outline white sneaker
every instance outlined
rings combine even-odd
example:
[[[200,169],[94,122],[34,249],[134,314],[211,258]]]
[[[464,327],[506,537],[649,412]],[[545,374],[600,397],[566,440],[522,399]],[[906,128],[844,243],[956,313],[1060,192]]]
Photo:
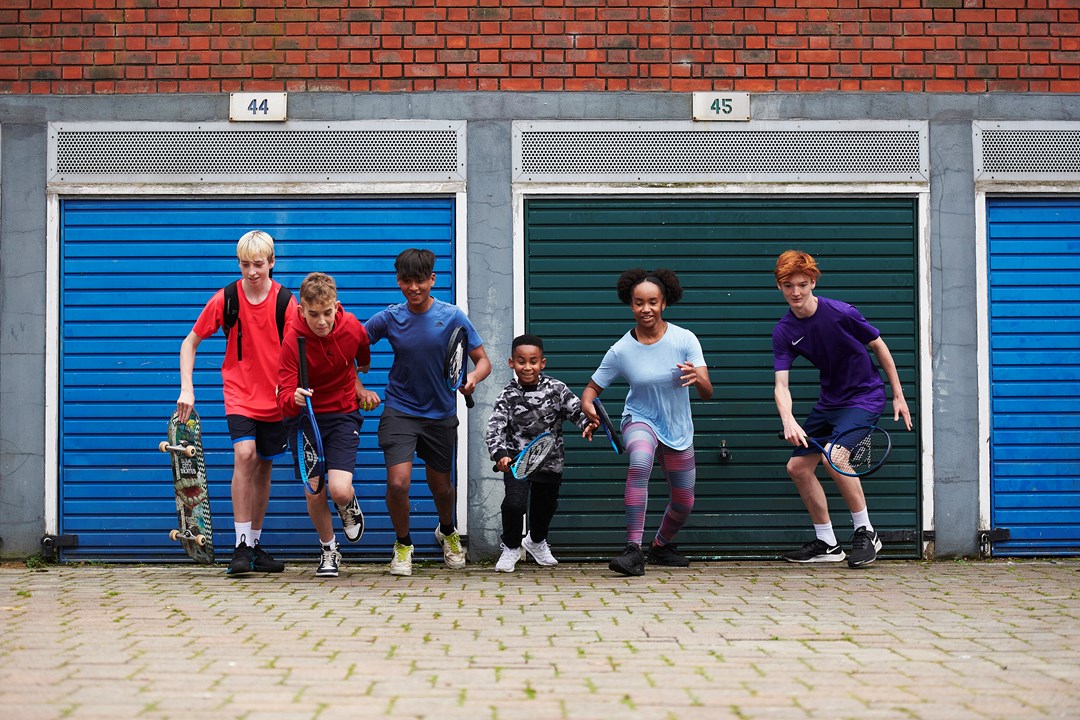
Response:
[[[443,535],[438,525],[435,530],[435,536],[442,548],[444,557],[445,564],[452,569],[461,569],[465,567],[466,563],[466,559],[465,552],[462,546],[460,535],[456,530],[449,535]]]
[[[505,544],[501,544],[502,552],[500,557],[495,566],[495,571],[509,573],[514,572],[516,563],[524,558],[524,551],[521,547],[510,549]]]
[[[331,548],[321,547],[320,563],[315,573],[317,577],[338,577],[341,558],[337,543],[335,543]]]
[[[389,574],[399,576],[411,576],[412,572],[413,545],[405,546],[395,541],[393,553],[389,568]]]
[[[542,566],[554,566],[558,564],[558,560],[553,555],[550,547],[546,539],[536,543],[532,542],[531,535],[527,535],[522,542],[522,549],[532,556],[537,563]]]
[[[354,543],[359,541],[364,532],[364,518],[358,502],[358,498],[354,495],[353,499],[347,504],[343,506],[336,506],[337,511],[342,522],[344,533],[348,541]]]

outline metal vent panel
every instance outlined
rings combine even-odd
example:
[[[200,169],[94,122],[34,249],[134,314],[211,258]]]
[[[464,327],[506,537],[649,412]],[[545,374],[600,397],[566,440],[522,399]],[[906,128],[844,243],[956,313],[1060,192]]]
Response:
[[[1072,122],[976,122],[973,126],[976,172],[976,180],[1050,181],[1059,180],[1080,180],[1080,123]]]
[[[907,182],[928,180],[927,132],[924,123],[760,123],[736,130],[684,123],[519,123],[514,128],[515,181],[522,182],[616,182],[639,181],[670,182],[843,182]]]
[[[321,182],[465,181],[465,123],[401,121],[374,123],[288,123],[282,128],[239,129],[230,124],[120,123],[50,124],[49,172],[51,183],[150,183],[266,181]]]

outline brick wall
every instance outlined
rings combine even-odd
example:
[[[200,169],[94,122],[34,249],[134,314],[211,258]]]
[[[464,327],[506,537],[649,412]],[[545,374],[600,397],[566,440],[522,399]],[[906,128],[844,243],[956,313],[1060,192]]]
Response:
[[[0,94],[205,93],[267,90],[381,92],[470,91],[751,91],[1080,92],[1080,0],[147,0],[0,0]]]

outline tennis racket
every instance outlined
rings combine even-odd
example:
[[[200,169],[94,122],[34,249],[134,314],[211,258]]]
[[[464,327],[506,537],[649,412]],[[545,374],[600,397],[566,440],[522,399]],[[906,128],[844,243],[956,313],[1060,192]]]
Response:
[[[294,449],[303,485],[308,493],[314,495],[321,492],[325,484],[325,453],[312,405],[310,397],[305,397],[305,408],[299,419]],[[308,390],[308,371],[306,353],[306,337],[300,336],[297,340],[298,348],[299,386]],[[314,476],[318,478],[317,486],[313,488],[309,479]]]
[[[842,475],[853,477],[862,477],[870,475],[877,471],[884,465],[892,447],[890,435],[884,430],[875,426],[859,426],[836,434],[828,438],[805,438],[809,444],[819,450],[832,468]],[[784,438],[782,431],[777,437]]]
[[[599,397],[593,399],[593,405],[599,420],[600,425],[610,442],[614,451],[618,454],[622,454],[624,449],[616,429],[609,416]]]
[[[516,457],[510,467],[510,473],[517,479],[525,479],[539,469],[551,453],[555,446],[555,436],[548,432],[543,432],[531,441],[526,446]],[[498,470],[497,464],[492,470]]]
[[[451,391],[455,392],[464,384],[467,368],[467,334],[464,327],[459,326],[452,332],[447,348],[445,360],[445,374],[447,386]],[[474,398],[470,395],[465,395],[465,403],[468,408],[474,407]]]

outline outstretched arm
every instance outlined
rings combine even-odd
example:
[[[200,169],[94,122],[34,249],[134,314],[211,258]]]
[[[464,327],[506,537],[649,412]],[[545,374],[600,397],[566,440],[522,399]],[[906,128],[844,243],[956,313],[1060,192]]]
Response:
[[[784,439],[793,445],[808,447],[805,432],[795,418],[792,411],[793,403],[789,385],[789,371],[785,370],[775,372],[774,397],[783,426]]]
[[[188,420],[195,403],[195,397],[193,385],[193,372],[197,348],[203,339],[192,330],[182,342],[180,353],[180,368],[181,390],[177,403],[177,412],[180,422],[184,423]]]
[[[873,351],[877,359],[879,365],[885,373],[890,385],[893,397],[894,422],[903,417],[907,430],[911,430],[912,426],[910,413],[898,375],[895,362],[888,347],[881,337],[879,337],[868,344],[869,349]]]

